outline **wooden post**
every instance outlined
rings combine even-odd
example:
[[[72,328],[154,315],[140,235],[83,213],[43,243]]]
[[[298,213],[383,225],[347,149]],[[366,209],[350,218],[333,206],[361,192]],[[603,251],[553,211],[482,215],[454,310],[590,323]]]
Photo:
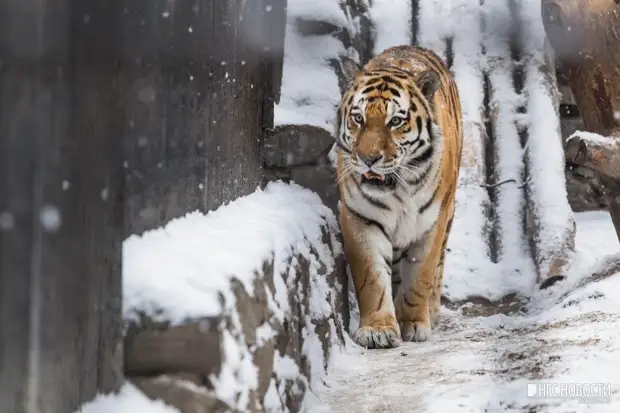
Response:
[[[266,129],[273,127],[273,104],[278,101],[283,58],[286,0],[203,0],[192,2],[171,2],[167,0],[134,0],[125,2],[126,8],[120,28],[124,39],[125,95],[124,102],[130,128],[125,138],[127,157],[128,189],[127,234],[138,233],[161,225],[192,210],[208,211],[255,190],[263,181],[263,143]]]
[[[115,2],[92,0],[60,0],[49,2],[30,0],[0,0],[0,411],[15,413],[71,413],[98,393],[117,390],[122,381],[121,276],[121,248],[123,237],[123,216],[122,131],[125,119],[117,104],[115,49],[118,43]]]
[[[620,138],[620,7],[615,0],[541,0],[543,21],[549,40],[556,54],[561,71],[565,73],[577,106],[582,117],[586,131],[598,134],[611,146],[615,145],[614,141]],[[595,168],[599,173],[604,186],[609,189],[608,201],[610,213],[620,240],[620,181],[608,175],[606,168],[597,168],[592,159],[598,159],[601,155],[600,146],[593,148],[597,153],[588,154],[583,139],[577,138],[567,146],[567,156],[575,163]],[[602,162],[613,162],[613,157]]]

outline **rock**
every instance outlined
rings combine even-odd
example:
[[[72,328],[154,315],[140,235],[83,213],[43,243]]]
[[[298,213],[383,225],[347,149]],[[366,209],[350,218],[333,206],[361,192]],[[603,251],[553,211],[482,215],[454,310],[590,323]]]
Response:
[[[322,226],[322,241],[297,246],[286,263],[275,262],[273,257],[265,262],[261,271],[257,271],[251,291],[233,277],[231,287],[235,300],[220,317],[200,320],[188,320],[180,326],[153,322],[146,317],[129,325],[125,341],[126,376],[151,398],[158,398],[186,413],[227,412],[239,411],[257,413],[272,411],[275,406],[282,406],[284,412],[299,412],[308,389],[326,373],[327,363],[334,350],[344,344],[344,335],[348,326],[348,283],[340,244],[336,237],[337,227],[334,221]]]
[[[274,129],[266,140],[265,160],[266,175],[268,180],[277,180],[292,181],[317,193],[325,204],[337,215],[337,206],[339,195],[336,183],[335,169],[328,158],[328,154],[334,142],[329,132],[324,129],[309,125],[283,125]]]
[[[184,375],[171,375],[153,378],[143,377],[136,377],[131,380],[135,386],[139,389],[148,397],[154,400],[159,399],[165,403],[175,407],[182,413],[229,413],[234,412],[234,409],[218,399],[214,393],[198,386],[199,379],[198,376]]]
[[[268,168],[282,168],[293,167],[301,165],[316,165],[321,163],[325,163],[326,156],[334,142],[330,132],[322,128],[310,125],[282,125],[273,129],[266,139],[265,144],[265,166]]]
[[[590,169],[572,164],[571,159],[566,159],[566,166],[565,173],[567,190],[569,202],[573,211],[578,212],[603,209],[601,208],[607,208],[608,204],[605,187],[595,172]],[[584,130],[583,120],[577,116],[566,117],[566,116],[561,118],[561,125],[564,148],[566,154],[566,139],[577,130]],[[573,95],[568,94],[567,100]],[[564,93],[568,93],[565,89]]]

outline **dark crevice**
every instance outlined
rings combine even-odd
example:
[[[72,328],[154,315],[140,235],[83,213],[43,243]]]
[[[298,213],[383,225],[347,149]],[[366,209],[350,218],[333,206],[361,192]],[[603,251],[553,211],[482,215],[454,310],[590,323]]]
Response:
[[[560,103],[559,106],[559,113],[561,118],[566,118],[570,119],[571,118],[575,119],[580,118],[580,113],[578,108],[577,105],[565,103]]]
[[[490,79],[486,70],[483,74],[483,90],[484,94],[483,105],[484,109],[483,118],[486,135],[484,152],[485,154],[485,172],[486,186],[489,202],[486,212],[487,218],[487,222],[486,229],[488,238],[489,256],[490,260],[495,263],[498,261],[499,245],[499,236],[498,232],[496,203],[497,201],[497,187],[493,185],[496,181],[494,140],[495,140],[491,119],[490,96]],[[483,13],[480,21],[481,29],[481,33],[486,33],[486,22]],[[481,51],[481,56],[486,57],[486,48],[482,44]],[[485,2],[484,0],[479,0],[479,4],[483,6]]]
[[[418,28],[419,6],[419,0],[411,0],[411,43],[413,45],[418,45]]]
[[[525,74],[525,63],[523,57],[520,30],[523,26],[517,3],[515,0],[511,0],[509,4],[513,24],[511,32],[510,45],[511,56],[513,64],[513,82],[516,94],[520,95],[524,95]],[[522,195],[524,200],[521,213],[522,217],[523,238],[529,247],[531,256],[536,266],[536,244],[535,239],[537,231],[534,227],[535,224],[532,209],[534,202],[531,198],[531,192],[529,188],[529,184],[522,185]],[[527,182],[530,172],[527,146],[529,131],[525,125],[517,123],[517,128],[521,147],[523,150],[521,156],[523,167],[521,175],[521,182]],[[521,99],[522,103],[517,109],[517,114],[523,114],[527,113],[527,109],[525,105],[525,99]]]
[[[451,70],[453,65],[454,60],[453,41],[453,37],[450,37],[446,39],[446,64],[449,70]]]
[[[484,72],[483,76],[484,100],[484,123],[486,132],[485,149],[485,165],[486,177],[487,191],[489,199],[489,205],[487,211],[487,227],[489,242],[489,255],[492,262],[498,262],[499,236],[498,232],[496,203],[497,199],[496,193],[497,189],[495,186],[490,186],[496,181],[495,166],[494,133],[491,120],[490,97],[490,82],[488,74]]]
[[[351,20],[359,19],[359,33],[355,33],[352,37],[352,41],[351,43],[354,50],[356,50],[359,56],[359,64],[363,65],[369,61],[373,57],[374,47],[374,40],[372,24],[368,16],[368,5],[366,1],[356,0],[346,0],[346,7]]]

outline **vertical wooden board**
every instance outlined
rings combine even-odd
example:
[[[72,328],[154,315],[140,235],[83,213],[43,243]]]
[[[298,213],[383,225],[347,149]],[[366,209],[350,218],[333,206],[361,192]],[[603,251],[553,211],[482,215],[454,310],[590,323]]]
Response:
[[[206,211],[254,191],[262,182],[262,149],[264,128],[272,127],[274,102],[279,98],[284,36],[286,1],[232,1],[200,0],[179,3],[162,0],[138,0],[127,3],[121,26],[124,42],[123,77],[128,128],[125,138],[127,155],[128,199],[127,235],[162,225],[171,219],[196,209]]]
[[[126,116],[124,139],[126,155],[127,197],[126,235],[137,233],[160,225],[189,211],[203,208],[201,182],[205,174],[204,124],[209,120],[205,105],[207,85],[209,81],[208,48],[213,39],[206,36],[204,27],[209,24],[199,1],[175,3],[167,1],[137,0],[125,3],[119,27],[122,41],[121,73],[118,82],[123,94],[121,103]]]
[[[205,138],[207,174],[205,186],[205,207],[210,210],[237,197],[253,192],[262,182],[262,151],[265,129],[273,126],[274,85],[272,71],[282,64],[284,43],[285,15],[282,11],[286,6],[286,1],[257,0],[250,2],[239,1],[221,2],[214,0],[207,3],[209,8],[205,13],[208,20],[209,38],[220,38],[219,42],[211,43],[209,51],[212,77],[208,87],[207,111],[209,115],[204,134]]]
[[[0,361],[0,399],[3,412],[72,413],[80,404],[93,398],[97,392],[115,390],[121,383],[120,328],[122,213],[121,201],[122,174],[115,173],[121,166],[122,154],[116,120],[120,114],[114,111],[115,95],[113,85],[114,68],[110,53],[116,46],[114,35],[108,29],[113,25],[114,1],[103,5],[95,1],[60,1],[42,4],[34,1],[0,1],[0,62],[0,145],[1,149],[0,213],[13,218],[13,226],[0,232],[0,296],[2,304]]]

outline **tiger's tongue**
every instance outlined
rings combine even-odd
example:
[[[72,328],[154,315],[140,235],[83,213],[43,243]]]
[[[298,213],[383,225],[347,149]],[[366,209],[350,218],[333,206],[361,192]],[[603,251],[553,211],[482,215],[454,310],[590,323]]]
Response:
[[[363,176],[367,179],[373,179],[383,181],[385,180],[385,176],[383,175],[377,174],[371,171],[368,171],[363,174]]]

